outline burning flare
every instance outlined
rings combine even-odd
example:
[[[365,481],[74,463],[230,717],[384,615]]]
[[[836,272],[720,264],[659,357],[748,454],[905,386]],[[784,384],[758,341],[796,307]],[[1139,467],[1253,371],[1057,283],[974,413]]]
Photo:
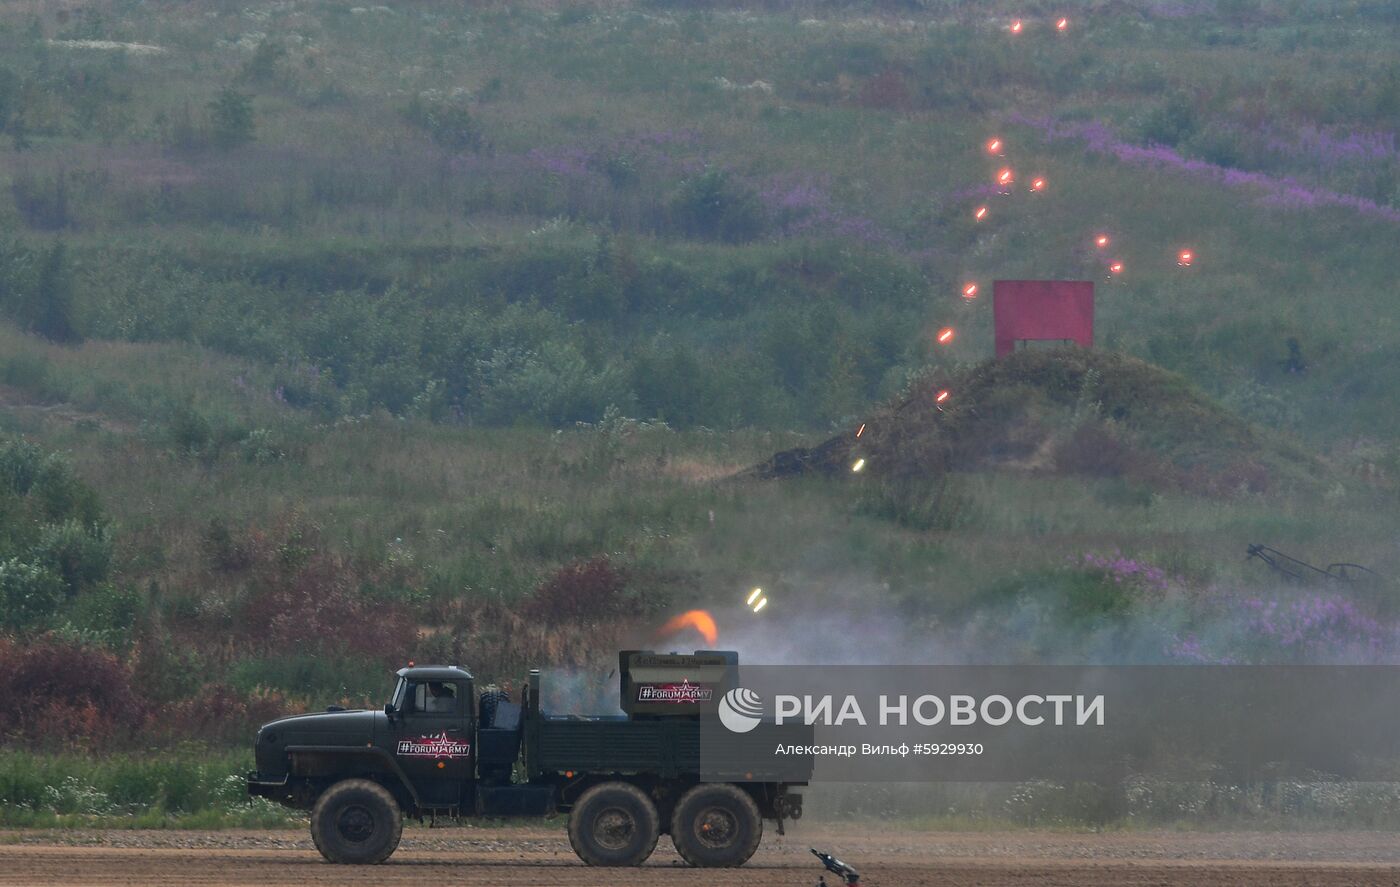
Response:
[[[986,216],[989,209],[985,206],[980,206],[975,211],[974,216],[977,221],[982,221]]]
[[[989,153],[1000,156],[1002,154],[1003,144],[1002,139],[995,137],[986,142],[986,148]]]
[[[951,393],[946,389],[938,391],[934,399],[936,403],[941,405],[949,399]]]
[[[1124,269],[1124,264],[1121,262],[1113,262],[1108,269],[1111,274],[1115,275],[1121,273]]]
[[[1067,30],[1069,23],[1067,18],[1061,18],[1057,21],[1056,26],[1057,30],[1062,32]]]
[[[1014,34],[1019,34],[1023,29],[1023,22],[1019,19],[1012,21],[1009,30]]]
[[[955,335],[954,329],[950,327],[946,327],[939,331],[936,338],[937,342],[941,344],[948,344],[954,339]]]
[[[688,628],[697,631],[704,639],[708,646],[713,646],[717,643],[718,635],[717,627],[713,616],[705,610],[691,610],[674,617],[662,626],[656,633],[656,638],[661,639],[678,633]]]
[[[997,175],[997,184],[1004,186],[1009,185],[1014,182],[1014,171],[1010,168],[1002,168]]]
[[[1098,247],[1103,248],[1108,246],[1110,242],[1110,237],[1106,234],[1101,234],[1096,237],[1095,242]]]
[[[1042,177],[1036,177],[1031,184],[1031,190],[1036,192],[1044,190],[1046,186],[1046,180]]]
[[[1183,267],[1187,267],[1191,266],[1194,260],[1194,253],[1190,250],[1183,250],[1179,252],[1177,259],[1177,264]]]
[[[976,298],[979,290],[978,284],[974,282],[967,282],[962,289],[962,297],[969,300]]]

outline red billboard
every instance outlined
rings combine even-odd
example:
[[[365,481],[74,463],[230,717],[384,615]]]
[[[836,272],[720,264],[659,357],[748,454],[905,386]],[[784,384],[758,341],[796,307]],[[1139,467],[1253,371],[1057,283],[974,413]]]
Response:
[[[1016,280],[998,280],[994,282],[993,301],[996,357],[1001,358],[1015,351],[1018,342],[1033,341],[1071,341],[1087,349],[1093,346],[1094,286],[1092,281]]]

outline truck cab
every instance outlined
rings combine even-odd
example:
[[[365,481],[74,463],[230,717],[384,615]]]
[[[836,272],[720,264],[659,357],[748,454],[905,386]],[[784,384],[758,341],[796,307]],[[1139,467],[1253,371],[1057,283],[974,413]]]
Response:
[[[472,805],[476,772],[475,755],[476,711],[474,681],[469,673],[458,667],[402,668],[398,673],[398,681],[381,719],[376,719],[374,744],[392,756],[417,792],[417,807],[452,813]]]

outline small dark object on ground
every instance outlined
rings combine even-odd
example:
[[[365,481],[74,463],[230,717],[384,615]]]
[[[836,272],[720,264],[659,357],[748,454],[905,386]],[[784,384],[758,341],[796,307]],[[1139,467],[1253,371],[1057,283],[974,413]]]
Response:
[[[799,447],[777,453],[766,462],[751,469],[747,473],[766,479],[794,476],[808,473],[835,474],[839,466],[843,464],[853,447],[852,441],[843,435],[832,438],[813,448]]]
[[[1286,372],[1292,374],[1304,374],[1307,369],[1307,364],[1302,356],[1300,343],[1297,338],[1291,337],[1286,342],[1289,354],[1284,366]]]
[[[859,873],[853,868],[830,854],[823,853],[814,848],[810,848],[812,853],[823,863],[827,870],[842,877],[843,883],[849,887],[859,887]],[[819,879],[818,887],[825,887],[824,875]]]
[[[1289,581],[1304,584],[1326,581],[1353,583],[1358,582],[1379,583],[1384,581],[1381,576],[1368,568],[1354,563],[1332,563],[1323,569],[1285,554],[1273,548],[1259,544],[1250,544],[1247,549],[1247,557],[1258,558]]]

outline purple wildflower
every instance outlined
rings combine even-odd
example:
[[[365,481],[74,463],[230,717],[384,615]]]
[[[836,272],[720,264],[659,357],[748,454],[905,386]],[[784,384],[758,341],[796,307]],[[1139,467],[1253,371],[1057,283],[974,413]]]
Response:
[[[1359,196],[1307,185],[1292,177],[1278,177],[1258,172],[1252,172],[1185,157],[1173,149],[1162,145],[1141,146],[1122,141],[1104,124],[1098,121],[1079,123],[1013,114],[1010,122],[1032,127],[1050,141],[1075,140],[1083,142],[1090,152],[1111,157],[1125,164],[1157,168],[1180,173],[1235,188],[1250,188],[1260,193],[1259,202],[1264,205],[1292,209],[1329,207],[1349,209],[1363,215],[1400,224],[1400,209],[1383,205]]]

